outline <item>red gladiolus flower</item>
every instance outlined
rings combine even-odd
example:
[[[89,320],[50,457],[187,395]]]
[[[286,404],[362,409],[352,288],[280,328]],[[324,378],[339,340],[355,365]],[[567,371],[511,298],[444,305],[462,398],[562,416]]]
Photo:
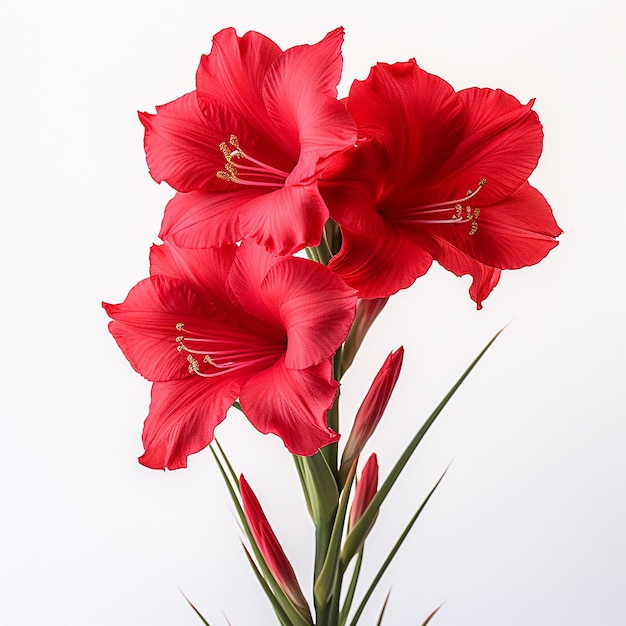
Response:
[[[260,432],[277,434],[293,454],[310,455],[340,437],[326,425],[326,412],[334,401],[337,385],[332,376],[332,357],[347,335],[354,316],[356,298],[352,289],[326,267],[301,258],[273,256],[249,240],[241,244],[203,250],[184,250],[168,243],[151,248],[151,276],[134,287],[122,305],[103,304],[112,320],[109,329],[133,367],[153,383],[151,407],[143,432],[144,453],[139,462],[151,468],[185,468],[187,456],[206,447],[212,440],[215,426],[225,418],[226,412],[237,398],[247,418]]]
[[[269,569],[280,587],[290,599],[294,605],[310,623],[312,623],[309,606],[302,592],[294,571],[284,551],[270,525],[256,496],[241,474],[239,482],[240,490],[245,516],[255,541]]]
[[[375,378],[358,411],[342,456],[340,474],[343,481],[347,475],[354,461],[360,454],[381,420],[399,376],[403,360],[404,350],[401,346],[397,351],[390,353]]]
[[[377,64],[365,81],[354,81],[346,106],[358,125],[359,145],[335,157],[319,184],[333,218],[341,225],[343,247],[329,265],[365,298],[385,297],[407,287],[428,270],[433,259],[457,275],[470,274],[474,279],[469,293],[479,307],[497,283],[501,270],[519,268],[539,262],[557,243],[555,239],[561,232],[544,197],[526,181],[536,165],[542,149],[542,128],[535,111],[501,90],[470,88],[457,93],[447,82],[420,69],[414,61],[391,65]]]
[[[360,480],[358,482],[355,491],[355,496],[350,511],[348,527],[348,532],[351,531],[362,516],[376,493],[378,488],[378,468],[377,457],[374,452],[368,460],[362,471]]]
[[[215,34],[211,54],[202,57],[196,76],[196,91],[158,108],[156,115],[139,113],[145,129],[145,150],[151,174],[157,182],[165,181],[179,192],[167,206],[160,236],[184,247],[197,248],[219,246],[251,237],[274,253],[289,254],[305,247],[319,244],[328,212],[317,187],[317,176],[326,157],[353,144],[356,139],[355,125],[342,103],[338,101],[336,87],[341,76],[343,28],[335,29],[316,45],[302,45],[283,51],[270,39],[253,31],[239,38],[231,27]]]

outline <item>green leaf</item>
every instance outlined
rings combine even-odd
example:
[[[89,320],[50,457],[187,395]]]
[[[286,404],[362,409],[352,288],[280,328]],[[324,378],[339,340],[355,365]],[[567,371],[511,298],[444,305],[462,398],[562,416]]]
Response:
[[[250,565],[259,583],[266,595],[269,599],[273,607],[281,626],[290,626],[291,624],[285,612],[276,598],[273,594],[266,581],[256,565],[252,556],[244,544],[242,543],[243,548]]]
[[[380,612],[378,621],[377,622],[377,626],[381,626],[383,618],[388,602],[390,595],[391,591],[390,589],[386,596],[382,607]]]
[[[355,461],[346,480],[346,485],[344,489],[338,506],[326,555],[322,568],[314,584],[314,593],[316,601],[320,605],[326,604],[333,594],[333,592],[339,593],[340,586],[336,586],[337,577],[342,575],[344,570],[340,570],[340,556],[341,540],[345,523],[349,497],[356,470],[356,463]]]
[[[309,488],[305,478],[302,457],[297,455],[293,455],[294,460],[297,472],[302,488],[308,512],[310,517],[314,520],[313,512],[310,495],[308,490]]]
[[[341,556],[344,569],[357,552],[371,526],[377,513],[403,469],[425,435],[443,409],[461,385],[502,331],[501,329],[488,343],[456,382],[426,421],[408,445],[403,453],[351,532],[346,539]]]
[[[339,626],[345,626],[353,601],[363,560],[363,548],[362,546],[358,553],[353,573],[348,587],[343,605],[340,612],[339,621]]]
[[[268,566],[256,542],[248,524],[239,497],[239,482],[226,456],[220,447],[220,451],[224,459],[223,463],[212,445],[210,449],[221,473],[235,507],[236,511],[260,569],[269,587],[263,588],[269,591],[268,599],[273,603],[273,598],[280,604],[289,619],[288,626],[311,626],[310,620],[306,619],[285,593],[275,579]]]
[[[202,615],[199,611],[192,603],[186,595],[180,590],[181,593],[187,602],[194,611],[198,616],[205,626],[211,626],[208,622]]]
[[[306,457],[300,457],[301,461],[302,474],[310,502],[314,524],[327,523],[334,518],[337,508],[339,497],[338,489],[335,477],[322,453],[318,452],[314,455]]]
[[[444,605],[441,605],[435,609],[427,618],[423,623],[422,626],[427,626],[431,620],[435,615],[441,608]]]
[[[391,562],[397,553],[400,547],[429,500],[443,479],[448,468],[437,481],[415,513],[398,539],[373,580],[358,608],[351,622],[350,626],[356,626],[359,618],[377,585]]]

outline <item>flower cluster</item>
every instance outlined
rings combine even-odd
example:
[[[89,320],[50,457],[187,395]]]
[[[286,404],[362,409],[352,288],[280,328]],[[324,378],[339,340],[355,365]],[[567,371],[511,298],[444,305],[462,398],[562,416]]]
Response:
[[[357,414],[341,460],[336,449],[340,431],[336,398],[340,379],[353,360],[366,333],[390,296],[422,277],[434,260],[458,276],[471,275],[470,295],[479,309],[505,270],[536,264],[554,247],[561,232],[544,197],[527,182],[542,151],[542,127],[532,107],[499,90],[472,88],[456,92],[446,81],[421,69],[414,60],[374,66],[365,80],[354,82],[346,99],[338,99],[337,86],[341,77],[343,28],[332,31],[318,43],[282,50],[266,36],[251,31],[241,37],[230,27],[215,35],[211,52],[200,59],[194,91],[156,109],[156,114],[140,113],[149,170],[155,181],[168,183],[176,192],[165,208],[158,244],[150,251],[150,276],[135,286],[122,304],[103,304],[111,320],[109,329],[132,366],[153,384],[150,410],[144,426],[142,464],[151,468],[185,468],[188,456],[208,446],[231,405],[239,408],[258,431],[278,435],[297,461],[309,509],[316,524],[330,532],[317,547],[315,600],[320,625],[328,616],[342,568],[359,550],[374,521],[380,497],[377,458],[373,454],[362,472],[345,529],[349,537],[340,553],[330,533],[340,510],[346,519],[347,499],[359,456],[379,422],[399,374],[403,349],[389,355]],[[249,537],[258,548],[285,623],[312,623],[311,613],[293,572],[250,486],[242,477],[236,484]]]

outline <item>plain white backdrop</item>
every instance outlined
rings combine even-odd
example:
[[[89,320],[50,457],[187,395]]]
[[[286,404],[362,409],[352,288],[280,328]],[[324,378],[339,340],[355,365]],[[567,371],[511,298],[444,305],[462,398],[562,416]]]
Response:
[[[381,513],[366,553],[365,572],[372,574],[434,481],[452,459],[450,471],[383,580],[364,623],[372,624],[388,588],[392,589],[386,624],[418,625],[435,606],[445,604],[433,623],[439,626],[622,625],[626,622],[626,502],[626,333],[624,329],[625,138],[625,13],[622,2],[414,1],[232,2],[142,0],[99,3],[58,0],[4,3],[1,20],[0,174],[2,185],[2,243],[0,247],[2,341],[0,443],[0,625],[9,626],[199,626],[182,596],[182,589],[212,624],[271,625],[273,615],[245,561],[232,508],[208,450],[192,458],[188,469],[163,474],[139,466],[141,428],[149,402],[149,384],[134,373],[108,333],[101,301],[119,302],[147,272],[147,255],[171,190],[149,179],[136,109],[149,110],[192,89],[199,56],[210,50],[211,36],[225,26],[262,31],[282,47],[315,42],[339,24],[346,28],[341,95],[376,62],[412,59],[457,87],[501,87],[525,102],[532,97],[545,129],[544,154],[531,181],[548,199],[564,232],[560,244],[540,266],[505,274],[479,313],[467,295],[469,283],[437,268],[390,301],[344,382],[341,407],[347,423],[388,351],[405,345],[405,365],[389,409],[367,451],[377,451],[383,477],[422,421],[489,338],[506,323],[508,327],[433,428]],[[290,458],[278,440],[261,436],[239,415],[232,415],[216,432],[235,464],[256,490],[306,589],[311,588],[312,536]]]

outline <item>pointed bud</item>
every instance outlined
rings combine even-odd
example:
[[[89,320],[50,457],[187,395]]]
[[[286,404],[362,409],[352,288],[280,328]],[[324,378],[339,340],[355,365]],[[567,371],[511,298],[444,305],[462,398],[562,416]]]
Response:
[[[303,594],[296,578],[295,573],[265,515],[257,498],[242,475],[239,482],[240,490],[245,516],[255,541],[269,569],[280,587],[298,610],[308,622],[312,623],[309,606]]]
[[[402,346],[395,352],[390,353],[385,362],[377,374],[357,413],[355,420],[343,453],[339,475],[341,485],[353,462],[361,452],[377,426],[387,405],[400,373],[404,352]]]
[[[375,320],[386,305],[389,298],[368,299],[358,299],[356,307],[356,316],[343,348],[341,363],[341,373],[345,373],[350,366],[366,335],[369,329]]]
[[[348,526],[348,534],[352,530],[361,517],[376,493],[378,488],[378,466],[376,454],[372,454],[363,469],[355,490],[355,496],[351,507]]]

